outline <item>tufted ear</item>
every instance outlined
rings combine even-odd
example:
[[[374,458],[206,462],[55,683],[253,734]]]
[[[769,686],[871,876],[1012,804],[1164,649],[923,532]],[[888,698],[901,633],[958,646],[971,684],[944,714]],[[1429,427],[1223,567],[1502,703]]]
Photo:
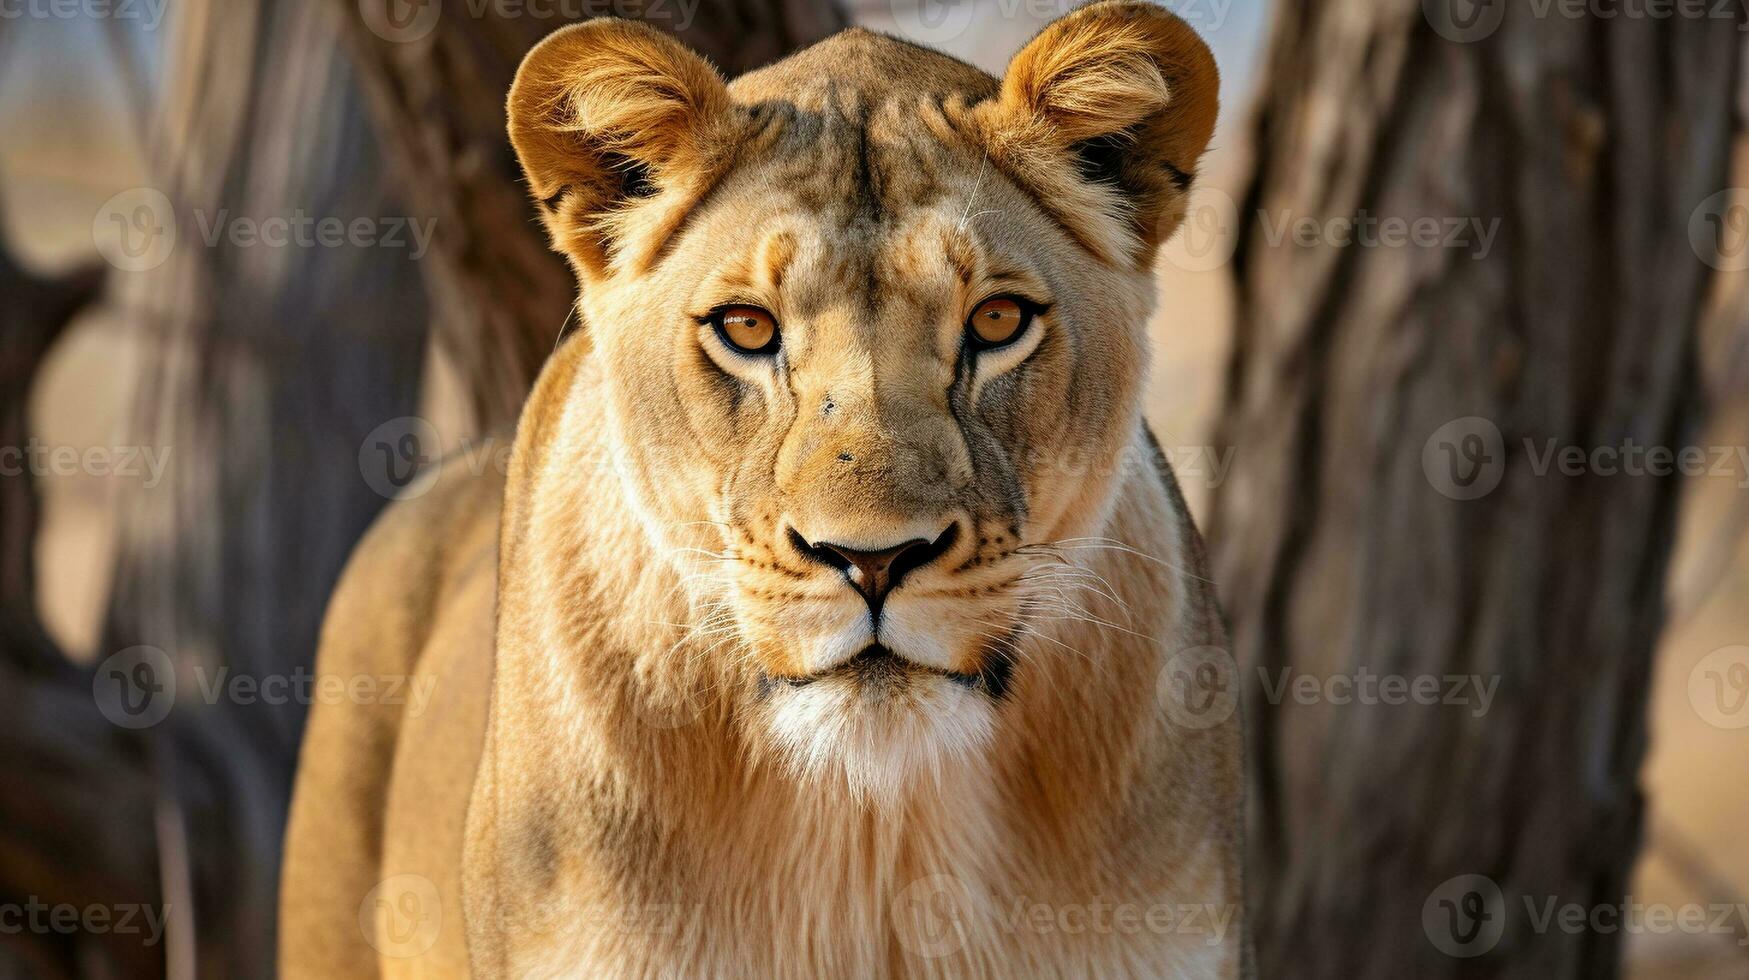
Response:
[[[983,108],[986,139],[991,151],[1078,235],[1110,261],[1128,257],[1144,262],[1181,222],[1197,165],[1213,133],[1218,107],[1219,72],[1209,49],[1191,27],[1163,8],[1134,0],[1106,0],[1079,9],[1052,23],[1011,60],[997,100]]]
[[[632,239],[649,233],[660,237],[661,225],[674,222],[676,209],[697,196],[715,175],[721,156],[719,130],[728,123],[729,99],[723,78],[702,58],[651,26],[606,17],[561,29],[542,40],[524,58],[507,98],[509,135],[556,249],[569,255],[582,271],[602,276]]]

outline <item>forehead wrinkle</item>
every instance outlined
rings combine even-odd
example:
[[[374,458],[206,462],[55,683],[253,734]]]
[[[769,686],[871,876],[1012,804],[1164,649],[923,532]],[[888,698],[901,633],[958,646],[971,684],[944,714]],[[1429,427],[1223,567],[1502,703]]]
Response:
[[[902,300],[914,308],[903,313],[922,315],[926,319],[934,317],[942,305],[954,302],[960,290],[955,284],[956,273],[952,262],[946,252],[941,229],[946,226],[942,216],[932,210],[911,215],[881,242],[879,273],[883,289],[882,300],[891,305]]]
[[[764,280],[765,286],[775,294],[782,289],[785,277],[796,254],[797,246],[795,235],[787,229],[779,229],[761,241],[756,265]]]
[[[798,249],[797,237],[793,229],[780,220],[759,230],[757,243],[747,249],[721,248],[722,261],[702,279],[697,291],[712,306],[737,299],[753,302],[776,309],[784,279],[792,265]]]
[[[791,367],[805,371],[818,366],[812,355],[818,350],[852,351],[865,348],[868,339],[860,335],[861,325],[869,321],[866,290],[861,284],[867,279],[868,248],[844,227],[823,226],[811,216],[806,224],[794,222],[789,242],[790,258],[782,278],[782,321],[792,352]]]
[[[981,263],[981,252],[972,236],[957,228],[948,227],[940,229],[940,244],[945,257],[963,286],[970,287],[977,276]]]
[[[992,211],[990,221],[979,220],[975,212],[971,220],[955,224],[947,232],[962,255],[970,260],[972,274],[967,281],[974,290],[1008,289],[1017,290],[1040,302],[1050,302],[1054,293],[1050,286],[1049,266],[1024,232],[1000,222],[1001,211]]]
[[[752,261],[753,252],[745,251],[731,251],[725,257],[724,261],[715,268],[700,282],[694,294],[702,296],[704,304],[713,307],[734,299],[751,300],[759,286]]]
[[[865,93],[828,82],[823,106],[805,109],[786,104],[769,110],[783,118],[783,125],[743,157],[748,167],[761,169],[768,175],[763,184],[789,197],[803,212],[827,221],[886,225],[895,213],[935,204],[949,193],[953,174],[972,167],[971,151],[962,139],[943,139],[940,106],[932,99],[907,92],[869,101]]]
[[[974,292],[1005,288],[1016,289],[1041,302],[1049,298],[1050,291],[1032,256],[1022,250],[1006,248],[980,234],[976,225],[963,228],[954,223],[937,222],[932,229],[944,263],[963,288]]]

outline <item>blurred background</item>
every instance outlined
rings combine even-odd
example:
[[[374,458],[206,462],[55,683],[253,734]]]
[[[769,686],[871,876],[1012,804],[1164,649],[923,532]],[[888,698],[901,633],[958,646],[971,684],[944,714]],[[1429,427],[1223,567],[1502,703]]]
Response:
[[[1749,977],[1749,189],[1742,3],[1464,0],[1175,0],[1169,5],[1207,37],[1223,70],[1223,116],[1184,230],[1161,258],[1150,417],[1210,540],[1252,735],[1252,904],[1265,976]],[[574,283],[535,223],[503,132],[502,99],[522,52],[562,23],[611,13],[674,31],[732,76],[855,22],[943,49],[996,74],[1063,0],[273,0],[0,0],[0,977],[271,976],[279,846],[322,605],[352,544],[422,462],[502,436],[567,316]],[[1439,697],[1342,697],[1370,677],[1432,683]]]

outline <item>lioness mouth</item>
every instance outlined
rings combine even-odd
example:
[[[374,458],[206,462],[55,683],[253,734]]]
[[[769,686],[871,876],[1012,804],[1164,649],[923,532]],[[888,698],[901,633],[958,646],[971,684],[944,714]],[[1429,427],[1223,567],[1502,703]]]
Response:
[[[802,676],[784,676],[777,678],[792,687],[801,688],[828,677],[847,676],[862,683],[879,685],[894,683],[910,673],[921,672],[940,676],[970,689],[982,690],[993,698],[1002,699],[1006,694],[1013,673],[1013,659],[1002,644],[992,647],[984,659],[984,666],[977,673],[963,673],[945,670],[904,658],[882,644],[877,643],[869,645],[849,660],[819,674]]]

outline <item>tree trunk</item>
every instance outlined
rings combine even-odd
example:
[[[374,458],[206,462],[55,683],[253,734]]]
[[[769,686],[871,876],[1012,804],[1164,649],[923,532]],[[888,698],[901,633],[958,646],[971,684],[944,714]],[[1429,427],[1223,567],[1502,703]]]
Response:
[[[1238,448],[1232,475],[1217,497],[1209,534],[1247,692],[1254,767],[1252,884],[1263,976],[1593,978],[1617,973],[1620,933],[1537,926],[1547,905],[1611,906],[1622,902],[1642,829],[1637,773],[1645,746],[1645,704],[1679,488],[1675,476],[1563,472],[1547,447],[1682,447],[1699,417],[1694,338],[1713,271],[1690,239],[1691,216],[1727,184],[1740,39],[1737,20],[1567,18],[1561,6],[1455,1],[1406,0],[1282,0],[1255,137],[1257,168],[1240,207],[1237,328],[1218,443]],[[1332,219],[1441,219],[1435,244],[1400,244],[1384,222],[1358,229],[1352,245]],[[1488,703],[1471,681],[1446,704],[1459,675],[1496,686]],[[1413,681],[1438,677],[1435,704]],[[1467,222],[1454,248],[1448,218]]]

